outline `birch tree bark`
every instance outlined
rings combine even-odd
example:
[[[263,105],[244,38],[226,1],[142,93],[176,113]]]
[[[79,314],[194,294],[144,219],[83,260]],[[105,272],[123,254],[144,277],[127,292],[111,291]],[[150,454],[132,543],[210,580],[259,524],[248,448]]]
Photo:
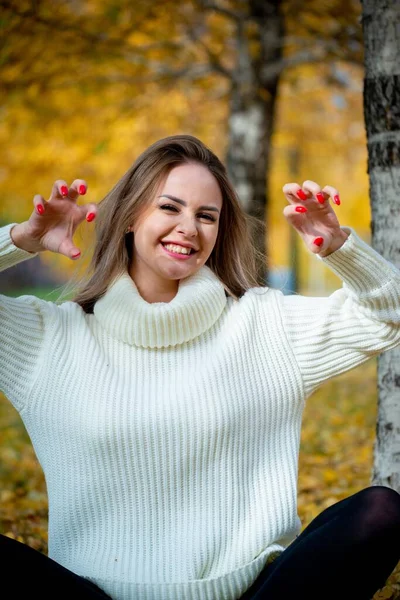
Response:
[[[231,178],[237,190],[246,213],[266,223],[267,194],[271,144],[279,78],[281,74],[281,63],[284,41],[284,23],[280,0],[250,0],[248,5],[249,13],[247,20],[237,19],[237,58],[236,67],[233,72],[230,98],[229,139],[227,158],[227,167]],[[261,254],[265,253],[265,232],[254,232],[254,241]],[[265,282],[266,274],[266,265],[259,265],[259,279]],[[255,42],[259,50],[256,56],[250,51]],[[249,22],[253,26],[250,35],[245,27]]]
[[[368,147],[368,169],[370,185],[372,244],[375,249],[398,267],[400,267],[400,66],[400,3],[396,0],[362,0],[362,23],[365,53],[364,110]],[[378,410],[372,483],[389,486],[400,492],[400,349],[395,349],[380,356],[378,360]]]

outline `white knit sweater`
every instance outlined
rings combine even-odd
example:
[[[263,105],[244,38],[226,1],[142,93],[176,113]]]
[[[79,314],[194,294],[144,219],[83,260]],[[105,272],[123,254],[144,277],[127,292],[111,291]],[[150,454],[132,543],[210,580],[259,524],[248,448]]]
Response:
[[[49,555],[67,568],[95,582],[116,600],[237,600],[253,582],[273,553],[284,549],[300,530],[296,499],[300,428],[305,399],[323,382],[400,343],[400,273],[352,232],[342,248],[323,260],[344,282],[343,287],[328,297],[285,296],[279,291],[264,288],[249,290],[238,302],[226,297],[222,285],[207,267],[181,282],[177,296],[169,303],[149,304],[142,299],[127,273],[116,280],[95,307],[94,314],[85,314],[75,302],[56,304],[25,295],[16,299],[0,296],[0,388],[20,413],[45,474],[49,501]],[[0,229],[0,270],[35,256],[13,246],[9,226]]]

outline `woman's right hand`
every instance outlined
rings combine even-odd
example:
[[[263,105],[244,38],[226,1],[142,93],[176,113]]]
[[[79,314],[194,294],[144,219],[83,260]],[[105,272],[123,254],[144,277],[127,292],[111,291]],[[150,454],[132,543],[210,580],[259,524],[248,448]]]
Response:
[[[80,257],[80,251],[73,242],[73,236],[79,224],[85,219],[90,222],[95,218],[97,211],[96,204],[77,205],[80,196],[86,194],[87,188],[86,182],[81,179],[75,179],[69,188],[64,180],[58,180],[54,182],[51,194],[47,201],[40,195],[35,195],[33,200],[34,209],[28,221],[15,226],[11,231],[11,236],[16,246],[31,252],[38,252],[46,250],[62,254],[74,260]]]

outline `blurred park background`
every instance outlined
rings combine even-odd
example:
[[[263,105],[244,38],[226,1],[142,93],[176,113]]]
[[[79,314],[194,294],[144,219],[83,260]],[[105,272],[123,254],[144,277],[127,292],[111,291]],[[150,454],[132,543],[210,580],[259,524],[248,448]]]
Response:
[[[82,178],[88,182],[88,193],[81,201],[99,202],[145,148],[159,138],[177,133],[189,133],[202,139],[225,161],[229,152],[235,96],[235,73],[247,59],[263,71],[258,11],[263,2],[244,0],[197,1],[193,0],[114,1],[110,0],[0,0],[0,111],[0,224],[25,221],[33,210],[32,198],[37,192],[48,198],[54,180]],[[337,187],[343,204],[335,209],[342,224],[355,228],[361,237],[370,242],[370,213],[366,139],[363,110],[363,46],[359,0],[290,0],[263,4],[280,7],[284,25],[276,42],[282,51],[279,59],[266,66],[275,71],[276,89],[258,91],[267,104],[275,93],[271,122],[265,210],[268,283],[289,293],[325,296],[341,284],[316,258],[303,249],[291,232],[282,214],[285,203],[281,188],[286,182],[310,179]],[[372,361],[330,383],[310,397],[304,416],[299,479],[299,511],[305,525],[326,506],[370,484],[376,415],[376,363]],[[0,531],[42,550],[47,551],[47,502],[44,478],[19,416],[4,397],[0,397]],[[43,254],[0,275],[1,292],[11,295],[33,293],[52,301],[77,264],[60,256]],[[89,249],[92,225],[84,223],[77,234],[77,247]],[[375,598],[395,598],[400,586],[394,578]]]

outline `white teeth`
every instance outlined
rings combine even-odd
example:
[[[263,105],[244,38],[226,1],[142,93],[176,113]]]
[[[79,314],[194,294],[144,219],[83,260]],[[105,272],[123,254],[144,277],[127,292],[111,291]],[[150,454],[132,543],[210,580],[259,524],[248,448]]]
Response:
[[[170,251],[175,253],[179,253],[183,254],[188,255],[191,253],[191,248],[188,248],[172,244],[164,244],[165,248]]]

